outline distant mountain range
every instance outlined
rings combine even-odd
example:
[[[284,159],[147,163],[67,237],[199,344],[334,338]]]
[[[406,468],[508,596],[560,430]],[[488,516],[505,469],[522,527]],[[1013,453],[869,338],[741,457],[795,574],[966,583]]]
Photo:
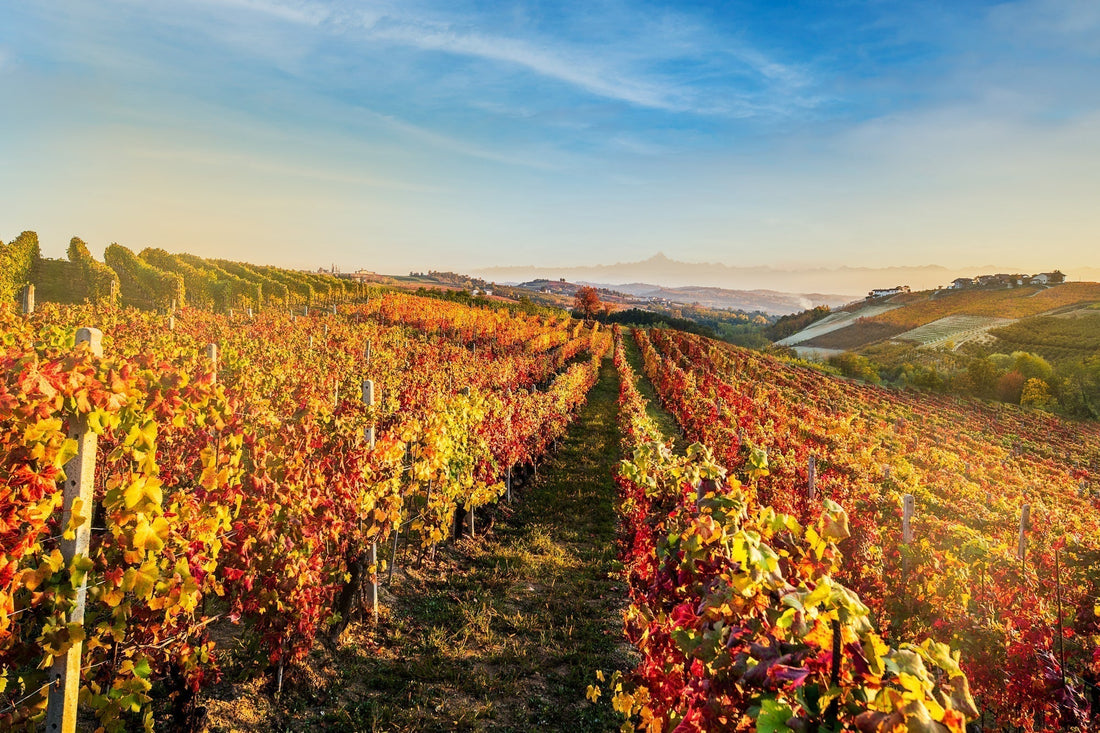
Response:
[[[733,266],[720,263],[692,263],[675,260],[659,253],[645,260],[607,265],[563,267],[517,266],[495,266],[472,271],[490,281],[516,283],[537,278],[565,279],[575,282],[610,283],[609,287],[622,290],[625,284],[652,283],[665,287],[709,287],[753,291],[766,290],[784,293],[840,293],[849,299],[865,296],[870,289],[907,285],[915,291],[950,285],[954,278],[999,273],[1032,273],[1024,269],[999,266],[971,266],[960,268],[949,268],[938,265],[893,267],[781,268],[766,266]],[[1051,269],[1060,267],[1071,280],[1100,280],[1100,268],[1066,268],[1060,263],[1051,263]]]
[[[726,308],[750,312],[759,311],[773,315],[783,315],[808,309],[820,305],[827,305],[833,308],[847,304],[853,299],[849,296],[841,294],[805,293],[788,293],[765,289],[747,290],[733,290],[716,287],[694,286],[672,288],[643,283],[617,284],[613,285],[586,281],[581,283],[599,288],[604,288],[643,298],[663,299],[676,303],[688,305],[697,303],[710,308]]]

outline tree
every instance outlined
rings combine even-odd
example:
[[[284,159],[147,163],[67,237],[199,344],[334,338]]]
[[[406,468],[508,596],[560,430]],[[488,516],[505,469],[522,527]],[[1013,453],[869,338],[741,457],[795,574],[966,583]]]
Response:
[[[1022,394],[1025,382],[1028,380],[1019,370],[1013,370],[1003,375],[998,381],[997,388],[997,395],[998,399],[1004,402],[1016,404],[1020,404]]]
[[[1039,355],[1025,352],[1014,352],[1012,355],[1015,360],[1015,370],[1019,371],[1026,379],[1039,379],[1045,381],[1049,381],[1053,372],[1051,365]]]
[[[988,398],[994,395],[999,380],[1003,374],[989,358],[979,358],[972,360],[966,369],[974,392],[979,396]]]
[[[602,304],[596,289],[589,286],[583,286],[575,293],[574,309],[582,313],[586,321],[591,319],[592,315],[599,311]]]
[[[865,357],[849,352],[845,352],[828,358],[828,363],[838,369],[843,376],[861,380],[874,384],[879,384],[881,380],[880,376],[872,363]]]
[[[1041,379],[1035,378],[1031,378],[1024,384],[1021,397],[1020,404],[1026,407],[1031,407],[1039,409],[1044,409],[1048,407],[1050,403],[1051,395],[1047,383]]]

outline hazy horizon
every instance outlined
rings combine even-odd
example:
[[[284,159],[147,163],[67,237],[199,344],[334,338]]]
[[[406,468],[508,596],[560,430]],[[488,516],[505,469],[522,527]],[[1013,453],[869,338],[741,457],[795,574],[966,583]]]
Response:
[[[777,267],[994,266],[1030,271],[1100,267],[1100,42],[1100,4],[1078,0],[773,4],[615,1],[587,3],[306,0],[184,0],[173,2],[43,0],[0,7],[0,89],[8,109],[0,123],[0,240],[35,229],[47,256],[62,257],[70,236],[83,237],[97,257],[110,242],[304,268],[330,265],[395,273],[432,269],[477,272],[495,266],[587,266],[643,260],[660,251],[679,261]]]

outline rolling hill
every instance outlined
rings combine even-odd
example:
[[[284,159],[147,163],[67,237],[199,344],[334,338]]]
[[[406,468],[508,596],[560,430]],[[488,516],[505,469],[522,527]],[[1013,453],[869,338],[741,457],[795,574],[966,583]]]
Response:
[[[1006,342],[1021,347],[1043,343],[1043,337],[1036,335],[1045,326],[1060,325],[1062,331],[1089,331],[1091,319],[1071,324],[1049,320],[1058,316],[1100,305],[1100,283],[1074,282],[1051,286],[1032,285],[1017,288],[940,290],[898,294],[890,298],[869,300],[841,310],[778,343],[799,350],[860,350],[885,341],[905,342],[916,346],[957,348],[964,343],[998,338],[997,334],[1004,334]]]

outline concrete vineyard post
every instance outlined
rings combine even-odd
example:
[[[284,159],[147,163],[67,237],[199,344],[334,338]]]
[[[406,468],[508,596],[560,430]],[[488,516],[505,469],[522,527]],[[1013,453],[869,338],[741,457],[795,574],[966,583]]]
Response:
[[[337,305],[333,303],[332,308],[332,315],[334,315],[334,316],[338,314]]]
[[[903,498],[902,535],[902,542],[906,545],[910,544],[913,540],[911,523],[914,512],[915,501],[913,495],[909,494],[905,494]]]
[[[174,315],[170,315],[169,318],[168,323],[168,327],[170,331],[174,331],[175,327],[175,320]]]
[[[811,502],[815,499],[816,491],[815,483],[816,473],[816,458],[814,455],[810,455],[808,461],[808,477],[807,492],[808,498]]]
[[[304,308],[304,316],[308,317],[309,315],[309,307],[307,304]]]
[[[505,480],[506,490],[506,500],[510,505],[512,501],[512,471],[511,466],[508,466],[506,470]]]
[[[364,360],[369,363],[371,359],[372,353],[372,342],[368,339],[366,342],[364,350]]]
[[[83,518],[73,530],[73,539],[61,539],[60,547],[66,566],[71,568],[76,557],[87,557],[90,538],[97,439],[97,434],[88,428],[86,416],[72,416],[69,437],[77,441],[77,454],[64,467],[65,477],[61,526],[66,531],[76,513]],[[50,671],[50,685],[47,704],[46,729],[50,733],[75,733],[76,729],[83,642],[78,641],[71,646],[64,656],[55,658]],[[76,335],[76,344],[87,343],[91,352],[98,357],[102,356],[102,332],[93,328],[80,328]],[[76,588],[76,597],[67,622],[83,626],[86,594],[86,577]]]
[[[374,384],[372,380],[363,380],[362,385],[362,401],[369,407],[374,407],[375,401]],[[372,424],[365,429],[365,438],[372,450],[375,445],[375,429],[372,419]]]
[[[33,315],[35,308],[35,288],[33,284],[28,284],[23,288],[22,295],[22,310],[25,315]]]
[[[390,561],[387,571],[387,585],[392,584],[393,573],[396,565],[396,559],[401,529],[401,524],[393,524],[392,530],[393,534],[393,542]]]
[[[247,314],[249,319],[253,319],[253,310],[251,306],[247,308]]]
[[[1026,543],[1027,545],[1026,534],[1029,526],[1030,512],[1030,504],[1023,504],[1021,511],[1018,539],[1018,558],[1023,565],[1026,554]]]
[[[217,383],[218,361],[218,348],[216,344],[210,343],[207,347],[207,357],[210,362],[213,373],[213,380],[215,384]]]

